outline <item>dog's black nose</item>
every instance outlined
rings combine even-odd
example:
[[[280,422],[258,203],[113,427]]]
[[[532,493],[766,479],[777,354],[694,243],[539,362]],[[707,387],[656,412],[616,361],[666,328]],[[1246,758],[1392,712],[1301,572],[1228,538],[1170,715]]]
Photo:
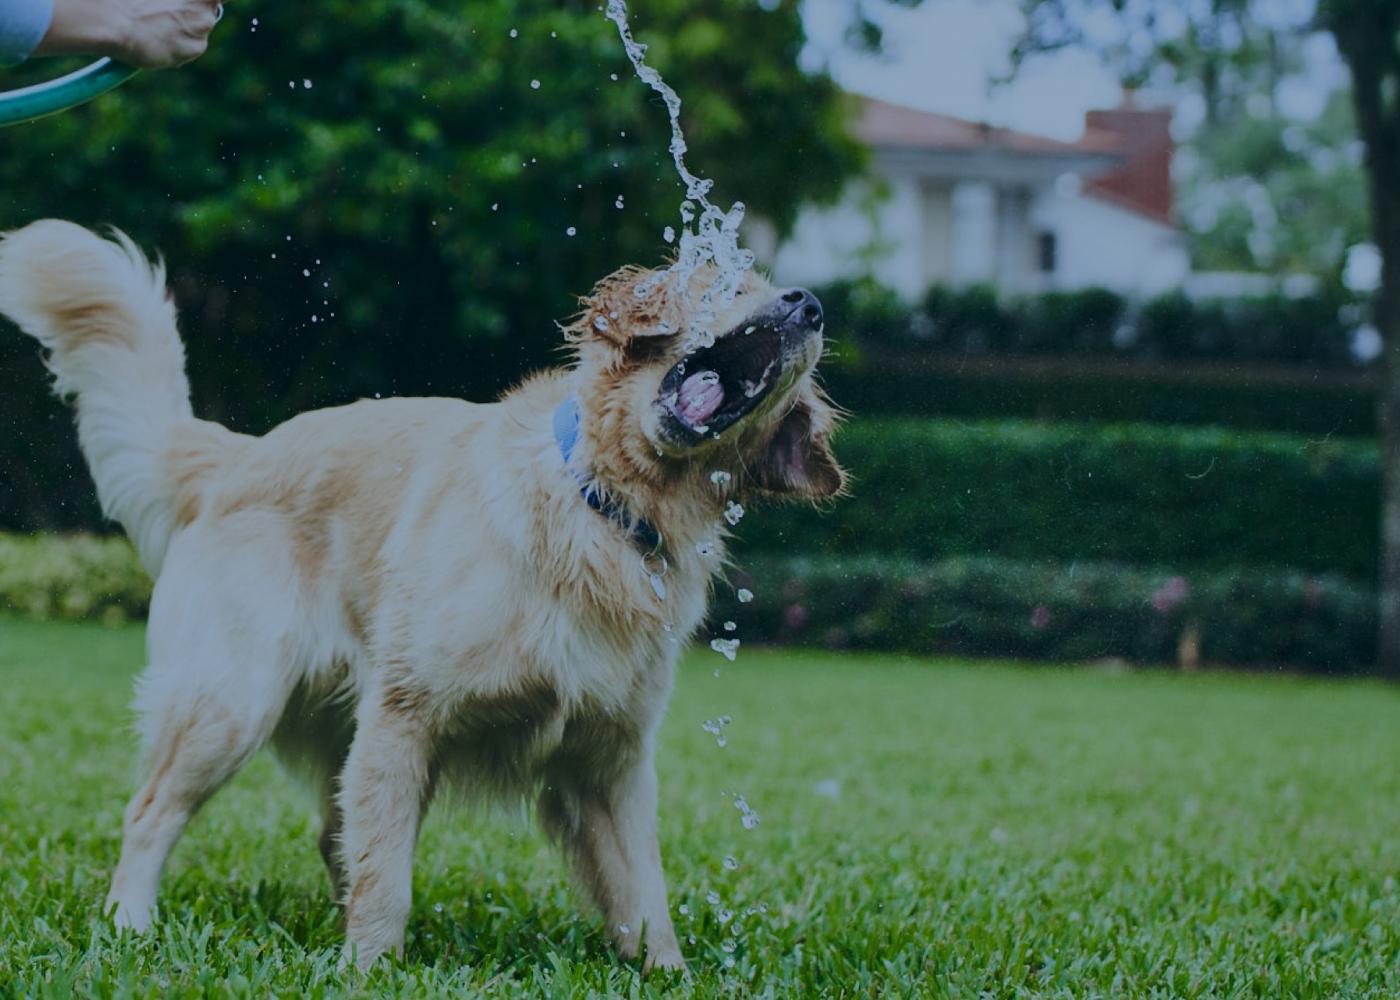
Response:
[[[823,325],[824,317],[820,301],[808,290],[801,288],[792,288],[782,294],[781,300],[792,307],[786,318],[786,322],[817,330]]]

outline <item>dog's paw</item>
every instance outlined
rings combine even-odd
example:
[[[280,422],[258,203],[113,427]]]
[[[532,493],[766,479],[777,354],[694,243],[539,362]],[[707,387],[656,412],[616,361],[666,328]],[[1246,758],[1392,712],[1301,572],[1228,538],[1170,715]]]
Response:
[[[114,896],[109,896],[104,905],[104,910],[118,930],[124,930],[139,934],[144,933],[150,929],[153,917],[153,907],[147,904],[130,902]]]
[[[684,959],[678,949],[666,949],[653,952],[649,952],[643,964],[643,973],[686,973],[688,969]]]

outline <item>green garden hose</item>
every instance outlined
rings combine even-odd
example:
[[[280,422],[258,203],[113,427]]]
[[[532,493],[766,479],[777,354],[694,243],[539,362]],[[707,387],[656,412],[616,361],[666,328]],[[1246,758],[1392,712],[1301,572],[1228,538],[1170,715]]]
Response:
[[[0,93],[0,127],[24,123],[69,109],[108,92],[137,74],[137,69],[103,58],[77,71],[50,81],[19,89]]]

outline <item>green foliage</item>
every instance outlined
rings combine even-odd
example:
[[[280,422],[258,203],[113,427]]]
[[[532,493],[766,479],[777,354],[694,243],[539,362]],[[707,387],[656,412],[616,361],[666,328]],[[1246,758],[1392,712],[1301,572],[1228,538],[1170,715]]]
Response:
[[[847,340],[839,344],[843,363],[826,368],[824,379],[834,399],[861,417],[903,416],[979,420],[1012,418],[1102,423],[1140,422],[1173,425],[1212,425],[1323,436],[1372,436],[1376,431],[1376,400],[1370,384],[1317,377],[1281,380],[1240,372],[1205,378],[1188,371],[1125,364],[1109,366],[1021,364],[1007,360],[941,359],[904,355],[843,360],[853,352]]]
[[[623,263],[657,264],[669,253],[662,229],[678,223],[682,191],[669,160],[666,109],[632,73],[612,24],[590,3],[328,0],[309,11],[287,4],[230,5],[207,56],[179,71],[147,74],[83,109],[7,131],[0,166],[0,231],[46,215],[120,226],[167,257],[186,335],[197,412],[256,433],[301,410],[376,394],[440,394],[489,399],[534,367],[558,361],[556,322],[595,281]],[[830,79],[797,68],[804,35],[796,2],[645,0],[632,10],[633,28],[653,63],[681,93],[692,169],[716,179],[715,202],[741,200],[783,230],[808,199],[835,198],[861,154],[843,128],[848,106]],[[14,470],[15,490],[0,490],[0,525],[52,528],[94,523],[94,509],[63,411],[47,399],[33,344],[0,329],[0,467]],[[27,72],[51,76],[62,66],[42,61]]]
[[[736,581],[758,595],[735,614],[741,634],[753,641],[927,654],[994,655],[1048,661],[1078,661],[1119,658],[1150,664],[1175,662],[1183,637],[1194,635],[1204,662],[1240,665],[1288,666],[1330,673],[1355,672],[1375,663],[1376,605],[1374,591],[1335,575],[1316,576],[1289,571],[1229,570],[1185,575],[1108,563],[1043,564],[986,557],[960,557],[925,564],[893,557],[815,558],[760,556],[745,561]]]
[[[1096,288],[1003,299],[991,287],[932,287],[916,309],[902,302],[894,292],[869,279],[833,283],[814,290],[826,307],[829,328],[872,347],[921,350],[964,356],[1042,356],[1184,361],[1234,361],[1344,370],[1358,367],[1351,352],[1351,339],[1364,314],[1358,303],[1334,286],[1308,296],[1292,297],[1281,294],[1226,300],[1194,300],[1179,292],[1168,293],[1134,308],[1113,291]]]
[[[1119,425],[1099,427],[942,421],[854,420],[836,438],[836,452],[854,477],[851,497],[822,512],[796,507],[768,509],[745,519],[742,533],[747,550],[859,555],[881,554],[919,560],[986,556],[1063,563],[1102,561],[1173,567],[1183,572],[1251,566],[1269,566],[1373,580],[1376,568],[1379,455],[1373,443],[1218,430]]]
[[[582,908],[559,854],[519,819],[438,807],[429,811],[419,843],[405,958],[362,977],[336,972],[340,917],[315,845],[317,826],[308,797],[264,755],[206,805],[169,861],[152,935],[117,934],[99,915],[138,754],[127,716],[132,671],[143,661],[142,630],[0,621],[0,700],[7,713],[0,735],[0,940],[2,992],[31,998],[400,997],[594,998],[1083,997],[1389,998],[1400,994],[1400,905],[1394,849],[1400,818],[1400,691],[1389,685],[1280,677],[1037,669],[884,656],[742,649],[733,667],[705,649],[684,660],[658,746],[661,851],[690,978],[644,977],[610,953],[601,923]],[[746,831],[725,792],[742,791],[763,822]],[[722,751],[700,723],[726,714],[733,719]],[[711,890],[735,916],[721,925]]]
[[[144,617],[149,607],[152,584],[128,541],[122,537],[98,537],[89,535],[25,536],[0,534],[0,612],[41,619],[100,620],[109,623]]]
[[[1295,121],[1273,110],[1262,116],[1239,109],[1225,126],[1204,130],[1190,143],[1194,155],[1185,161],[1180,183],[1181,216],[1190,235],[1194,266],[1203,270],[1245,270],[1278,273],[1309,273],[1335,280],[1340,276],[1347,248],[1369,239],[1366,181],[1348,90],[1334,92],[1323,115],[1314,121]],[[1266,87],[1254,99],[1268,101]]]

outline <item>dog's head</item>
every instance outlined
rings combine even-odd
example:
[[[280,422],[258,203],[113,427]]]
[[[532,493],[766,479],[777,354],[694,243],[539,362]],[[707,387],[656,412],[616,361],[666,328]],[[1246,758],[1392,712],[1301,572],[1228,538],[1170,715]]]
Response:
[[[704,292],[715,281],[714,269],[700,269],[683,289],[675,271],[624,268],[602,281],[584,301],[582,311],[565,331],[593,385],[597,412],[611,433],[632,441],[633,467],[646,459],[673,468],[708,466],[730,469],[760,489],[818,500],[840,492],[846,480],[828,444],[837,417],[814,382],[813,371],[822,352],[824,316],[818,299],[803,288],[776,289],[760,275],[748,272],[731,301],[718,309],[706,302]]]

